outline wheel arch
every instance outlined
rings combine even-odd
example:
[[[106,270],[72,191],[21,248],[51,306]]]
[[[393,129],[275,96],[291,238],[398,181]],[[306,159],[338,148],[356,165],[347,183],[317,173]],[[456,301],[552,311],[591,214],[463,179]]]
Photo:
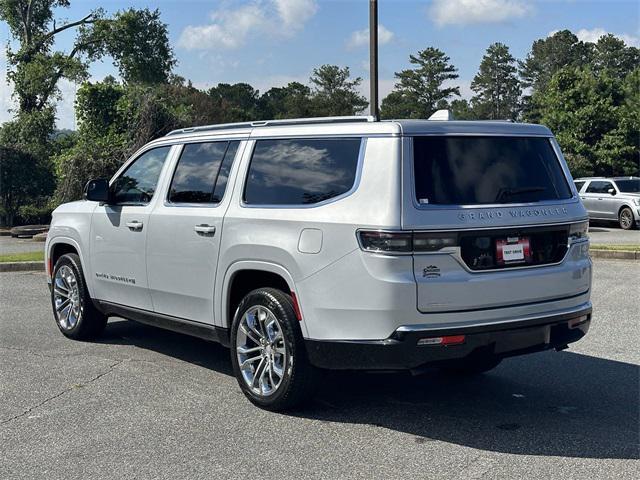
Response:
[[[288,270],[280,265],[268,262],[256,261],[239,261],[232,264],[225,272],[220,299],[219,324],[225,328],[229,328],[233,319],[237,306],[246,293],[256,288],[265,287],[273,287],[281,290],[288,289],[288,293],[296,293],[295,283],[292,276]],[[301,322],[301,327],[306,330],[304,322]],[[256,276],[253,280],[250,276]]]
[[[90,294],[93,298],[93,285],[90,278],[88,278],[89,269],[84,257],[82,249],[76,240],[68,237],[55,237],[47,244],[47,259],[48,265],[46,266],[51,276],[53,273],[53,268],[58,259],[63,255],[69,253],[74,253],[79,256],[84,275],[85,283]]]

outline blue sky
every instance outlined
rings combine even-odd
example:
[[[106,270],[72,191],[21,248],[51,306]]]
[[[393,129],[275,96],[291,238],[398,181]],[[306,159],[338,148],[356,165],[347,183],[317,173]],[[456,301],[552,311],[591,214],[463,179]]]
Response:
[[[175,71],[203,89],[221,82],[247,82],[262,91],[294,80],[306,82],[313,68],[325,63],[349,66],[353,75],[363,77],[362,92],[367,95],[368,63],[367,36],[368,0],[203,0],[197,1],[159,0],[71,0],[71,8],[58,10],[56,18],[75,20],[99,5],[110,13],[129,7],[159,8],[170,33],[170,40],[179,63]],[[508,44],[515,58],[524,58],[535,39],[547,37],[551,31],[568,28],[585,41],[594,41],[603,33],[614,33],[630,44],[640,46],[640,2],[636,0],[544,0],[379,0],[381,96],[386,95],[394,85],[394,72],[408,67],[408,55],[431,45],[443,50],[459,70],[459,84],[464,97],[471,96],[469,85],[489,44],[499,41]],[[75,85],[62,81],[63,96],[58,109],[58,126],[73,129],[73,104]],[[3,51],[0,55],[0,122],[10,119],[11,89],[6,84],[6,69]],[[116,72],[109,59],[91,65],[91,76],[94,81]],[[58,39],[57,48],[68,51],[74,38],[72,33]],[[0,22],[0,39],[4,45],[9,38],[7,26]]]

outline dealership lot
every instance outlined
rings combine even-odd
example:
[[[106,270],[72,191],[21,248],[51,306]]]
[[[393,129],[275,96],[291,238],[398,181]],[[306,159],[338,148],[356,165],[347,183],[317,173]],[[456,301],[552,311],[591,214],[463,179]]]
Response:
[[[68,340],[57,331],[51,314],[45,278],[43,273],[0,273],[0,478],[244,478],[251,476],[266,478],[636,478],[639,465],[639,426],[640,366],[638,295],[639,262],[595,260],[594,268],[594,319],[589,336],[563,353],[548,352],[507,360],[492,373],[476,378],[452,379],[435,372],[420,377],[398,374],[328,373],[314,402],[293,414],[274,414],[252,407],[241,393],[230,370],[227,349],[203,341],[122,320],[112,319],[101,342],[81,343]]]

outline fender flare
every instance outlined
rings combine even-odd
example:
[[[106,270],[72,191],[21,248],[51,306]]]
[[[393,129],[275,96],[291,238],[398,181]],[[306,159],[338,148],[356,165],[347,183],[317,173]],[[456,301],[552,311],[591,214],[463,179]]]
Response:
[[[81,262],[85,279],[85,283],[91,297],[93,298],[93,279],[88,275],[91,271],[90,266],[85,260],[83,250],[75,239],[65,236],[55,236],[47,243],[46,250],[46,261],[50,261],[54,246],[58,244],[66,244],[74,247],[77,252]]]
[[[230,264],[224,274],[222,281],[221,290],[218,296],[220,300],[218,303],[219,307],[217,312],[221,315],[215,317],[219,319],[218,325],[224,328],[231,328],[227,325],[229,297],[229,286],[235,274],[240,271],[245,270],[259,270],[277,274],[283,278],[292,292],[297,292],[294,279],[290,272],[284,267],[275,263],[257,260],[241,260]],[[306,325],[304,321],[301,324],[303,334],[306,338]]]

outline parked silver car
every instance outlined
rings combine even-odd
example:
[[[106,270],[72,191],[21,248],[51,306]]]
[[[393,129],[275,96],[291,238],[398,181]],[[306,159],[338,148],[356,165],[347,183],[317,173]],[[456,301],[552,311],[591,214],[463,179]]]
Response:
[[[610,178],[598,177],[576,179],[574,183],[582,201],[589,215],[590,220],[616,221],[623,229],[628,230],[640,226],[640,177],[614,177]]]
[[[310,393],[319,368],[380,370],[441,367],[450,372],[479,373],[495,367],[503,358],[548,349],[562,349],[586,335],[591,319],[591,261],[588,254],[587,217],[557,143],[547,127],[517,123],[412,120],[384,121],[360,117],[273,121],[191,128],[175,131],[142,147],[112,178],[89,181],[85,199],[56,208],[45,248],[54,317],[62,334],[79,340],[100,334],[109,316],[123,317],[221,342],[231,348],[231,361],[241,389],[252,402],[270,410],[291,407]]]

